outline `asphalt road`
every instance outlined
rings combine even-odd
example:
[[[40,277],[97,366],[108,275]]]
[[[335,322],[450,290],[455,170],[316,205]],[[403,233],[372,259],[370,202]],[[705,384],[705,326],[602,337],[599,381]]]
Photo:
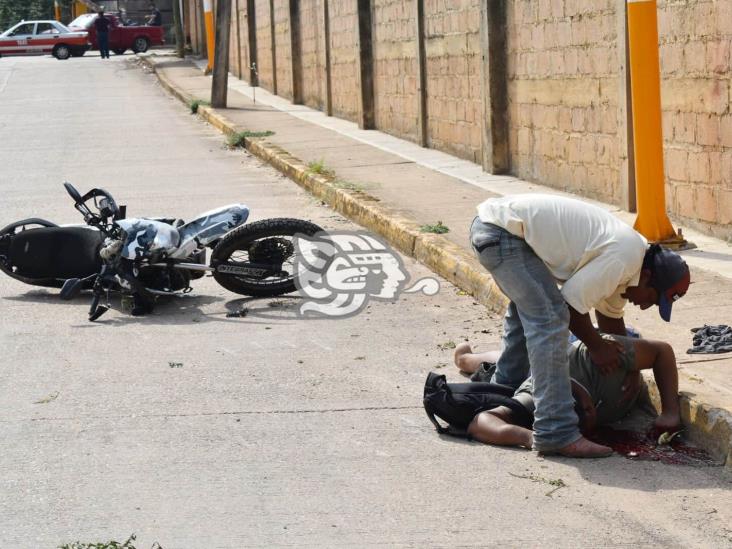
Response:
[[[692,468],[614,458],[603,460],[543,459],[528,451],[501,449],[437,436],[421,408],[422,385],[427,372],[438,367],[456,381],[448,343],[469,339],[485,350],[497,343],[500,322],[444,281],[438,296],[404,295],[396,304],[373,302],[364,313],[346,320],[298,320],[293,313],[297,298],[247,300],[219,288],[210,277],[197,281],[193,294],[161,305],[151,317],[132,318],[115,309],[94,325],[86,322],[87,296],[63,304],[53,291],[32,288],[5,277],[0,280],[0,441],[0,548],[51,548],[69,542],[123,541],[134,532],[139,549],[158,541],[163,548],[321,547],[618,547],[732,547],[732,478],[720,468]],[[226,150],[221,137],[161,91],[154,78],[132,65],[129,56],[105,61],[89,56],[62,62],[49,58],[0,59],[0,226],[23,217],[40,216],[65,224],[79,221],[60,183],[67,179],[83,190],[100,185],[128,205],[130,215],[170,215],[188,219],[204,210],[235,201],[250,205],[253,220],[285,215],[310,219],[329,229],[356,228],[243,151]],[[430,274],[424,267],[404,259],[413,280]],[[250,309],[245,318],[226,317],[244,306]]]

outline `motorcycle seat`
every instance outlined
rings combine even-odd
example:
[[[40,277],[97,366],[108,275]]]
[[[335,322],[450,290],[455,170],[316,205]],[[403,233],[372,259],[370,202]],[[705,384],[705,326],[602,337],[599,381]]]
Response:
[[[11,264],[17,274],[30,278],[53,278],[58,279],[83,278],[99,272],[102,264],[98,253],[104,238],[101,232],[84,226],[68,226],[66,227],[52,227],[32,229],[20,232],[12,238],[9,256]]]

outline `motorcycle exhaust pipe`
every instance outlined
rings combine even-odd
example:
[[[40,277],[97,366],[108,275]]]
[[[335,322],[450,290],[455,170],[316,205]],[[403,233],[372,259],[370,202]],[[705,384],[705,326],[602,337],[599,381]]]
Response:
[[[213,272],[215,269],[206,265],[194,263],[177,263],[173,264],[161,263],[155,263],[149,265],[152,267],[172,267],[178,269],[197,271],[208,272]]]

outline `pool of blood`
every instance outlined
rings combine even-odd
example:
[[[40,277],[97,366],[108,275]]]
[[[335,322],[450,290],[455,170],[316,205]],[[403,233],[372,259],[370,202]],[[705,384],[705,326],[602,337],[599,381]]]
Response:
[[[633,460],[658,461],[667,464],[676,465],[709,466],[720,465],[703,450],[688,444],[679,436],[674,437],[670,444],[664,445],[658,445],[658,435],[652,430],[645,433],[626,430],[617,430],[607,427],[601,427],[590,437],[594,442],[611,447],[615,452]]]

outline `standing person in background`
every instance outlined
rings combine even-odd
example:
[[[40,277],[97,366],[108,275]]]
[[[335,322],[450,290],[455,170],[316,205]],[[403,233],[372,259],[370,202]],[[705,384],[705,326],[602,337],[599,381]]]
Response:
[[[147,24],[151,26],[162,26],[162,16],[161,12],[157,8],[154,3],[151,3],[150,6],[151,11],[151,15],[148,17]]]
[[[97,40],[100,53],[102,59],[109,59],[109,30],[111,23],[104,15],[104,11],[100,10],[97,17],[94,22],[97,36]]]

